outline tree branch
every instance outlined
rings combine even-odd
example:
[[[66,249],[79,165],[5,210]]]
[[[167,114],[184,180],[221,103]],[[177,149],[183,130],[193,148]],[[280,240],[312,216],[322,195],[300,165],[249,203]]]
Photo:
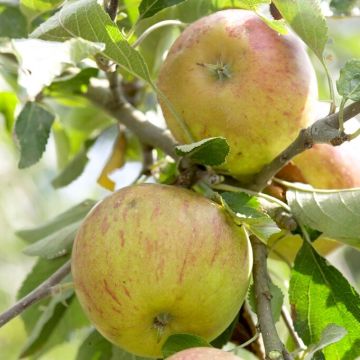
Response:
[[[120,105],[111,100],[111,94],[107,88],[100,84],[102,83],[94,81],[92,86],[89,87],[86,95],[92,102],[106,111],[140,138],[143,143],[162,150],[167,154],[177,160],[178,157],[175,152],[175,146],[177,144],[169,131],[158,127],[149,122],[146,117],[145,114],[135,108],[123,98]]]
[[[106,10],[110,17],[113,22],[116,18],[118,7],[118,0],[109,0],[108,4],[107,5]]]
[[[280,359],[290,360],[292,358],[283,345],[277,333],[271,310],[271,294],[268,281],[269,277],[267,269],[267,250],[266,245],[262,243],[259,239],[252,235],[251,240],[253,251],[254,260],[253,269],[254,284],[256,303],[256,311],[258,316],[260,328],[262,335],[267,359],[271,360]]]
[[[334,146],[340,145],[344,142],[350,140],[350,135],[344,133],[339,130],[339,112],[318,120],[306,129],[302,129],[296,139],[270,163],[264,166],[262,170],[254,177],[252,184],[248,187],[256,191],[260,191],[267,186],[270,179],[284,166],[294,157],[304,151],[310,148],[315,144],[330,144]],[[348,106],[344,109],[344,121],[348,120],[360,113],[360,100]]]
[[[52,294],[52,286],[56,285],[62,281],[70,272],[71,268],[71,260],[69,260],[61,267],[55,272],[45,281],[23,298],[20,300],[10,308],[1,314],[0,315],[0,328],[13,318],[17,316],[33,304],[48,296]]]

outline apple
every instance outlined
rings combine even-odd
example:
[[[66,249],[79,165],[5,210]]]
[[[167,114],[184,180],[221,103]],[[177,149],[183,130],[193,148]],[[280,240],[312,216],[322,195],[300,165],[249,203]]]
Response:
[[[171,103],[174,109],[189,129],[195,141],[214,136],[223,136],[228,140],[230,151],[226,163],[218,169],[225,173],[229,173],[241,180],[248,181],[252,175],[258,172],[294,140],[300,129],[307,126],[316,106],[317,86],[314,71],[302,42],[294,34],[280,35],[269,27],[254,13],[246,10],[232,9],[217,12],[200,19],[188,27],[173,44],[160,70],[158,81],[158,87]],[[167,105],[162,100],[160,95],[159,100],[168,127],[179,142],[186,143],[190,141]]]
[[[278,176],[284,180],[303,182],[309,184],[318,189],[340,189],[360,187],[360,139],[356,138],[350,142],[335,147],[327,144],[316,144],[310,149],[296,156],[291,163],[279,172]]]
[[[310,149],[298,155],[275,176],[282,179],[293,182],[301,182],[309,184],[315,188],[322,189],[342,189],[360,187],[360,137],[336,147],[325,144],[316,144]],[[296,235],[289,235],[279,241],[277,234],[270,239],[269,244],[274,251],[269,254],[273,257],[277,257],[276,253],[285,258],[292,263],[302,244],[302,240],[300,236]],[[313,242],[314,248],[322,255],[326,256],[344,244],[328,237],[321,236]],[[350,131],[354,131],[358,126],[356,119],[354,122],[347,124],[353,127]],[[272,188],[274,195],[274,189]]]
[[[124,188],[106,198],[90,212],[79,229],[73,247],[72,268],[75,290],[83,309],[99,332],[110,341],[122,348],[137,355],[149,357],[161,357],[161,349],[168,336],[177,333],[191,333],[211,341],[224,331],[234,318],[244,300],[248,288],[252,265],[251,247],[243,229],[234,224],[222,207],[189,190],[172,186],[153,184],[143,184]]]
[[[241,360],[241,358],[231,353],[223,351],[218,349],[206,347],[199,347],[197,348],[190,348],[179,352],[167,358],[167,360]]]

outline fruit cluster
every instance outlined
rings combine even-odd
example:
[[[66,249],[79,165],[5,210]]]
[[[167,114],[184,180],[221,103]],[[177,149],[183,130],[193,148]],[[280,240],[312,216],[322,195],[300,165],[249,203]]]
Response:
[[[251,247],[245,233],[232,221],[221,207],[207,199],[188,190],[166,185],[146,184],[124,188],[105,199],[89,214],[79,230],[73,247],[72,270],[77,296],[85,311],[99,332],[112,342],[137,355],[149,357],[161,357],[161,348],[170,334],[191,333],[210,341],[220,335],[232,321],[242,305],[249,285],[252,263]],[[302,42],[293,34],[280,36],[252,12],[240,10],[226,10],[204,17],[188,27],[172,46],[159,74],[158,87],[171,103],[176,114],[160,101],[166,122],[174,136],[181,144],[217,136],[224,136],[231,147],[226,163],[216,170],[246,182],[294,140],[300,129],[309,125],[315,119],[317,87],[315,74]],[[353,152],[325,145],[317,145],[312,149],[296,157],[290,166],[278,175],[292,181],[300,180],[320,188],[339,188],[360,186],[360,169],[352,160]],[[214,349],[193,349],[175,355],[170,359],[231,359],[237,357]],[[191,140],[178,121],[183,122],[191,135]]]

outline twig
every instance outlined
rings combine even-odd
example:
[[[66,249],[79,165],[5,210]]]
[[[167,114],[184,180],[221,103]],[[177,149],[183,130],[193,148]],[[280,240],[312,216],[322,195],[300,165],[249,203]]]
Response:
[[[37,287],[27,295],[7,310],[0,315],[0,328],[4,325],[9,321],[20,314],[30,306],[35,303],[48,296],[52,294],[53,286],[58,284],[60,282],[70,273],[71,267],[71,260],[69,260],[46,280]]]
[[[143,143],[162,150],[167,154],[175,159],[179,158],[175,153],[175,148],[176,142],[169,131],[156,126],[149,122],[146,117],[145,114],[135,108],[128,102],[124,98],[122,106],[116,105],[111,99],[111,95],[108,89],[102,85],[100,81],[96,82],[95,79],[89,87],[86,96],[94,103],[106,111],[140,138]]]
[[[266,247],[259,239],[254,236],[251,236],[251,241],[253,250],[254,258],[253,272],[256,303],[256,307],[260,328],[262,334],[266,355],[266,359],[272,360],[279,359],[283,359],[288,360],[292,359],[291,355],[287,352],[278,335],[273,318],[271,308],[271,295],[268,281],[269,277],[267,269],[267,251]]]
[[[116,18],[118,7],[118,0],[110,0],[106,8],[106,10],[110,17],[113,22]]]
[[[306,349],[306,347],[301,339],[296,332],[290,315],[288,311],[285,306],[282,306],[281,311],[281,315],[284,322],[295,344],[296,348],[302,350]]]
[[[305,150],[310,148],[315,144],[330,144],[335,146],[340,145],[344,142],[350,140],[350,136],[339,130],[339,112],[318,120],[306,129],[302,129],[296,139],[270,163],[264,166],[262,170],[256,175],[249,187],[256,191],[260,191],[267,186],[270,179],[284,166],[294,157]],[[344,109],[344,121],[348,120],[360,113],[360,100],[348,106]]]
[[[139,46],[152,32],[162,27],[167,26],[177,26],[184,27],[187,25],[182,22],[178,20],[173,20],[169,19],[171,20],[166,20],[158,22],[146,29],[138,38],[132,45],[133,49]]]

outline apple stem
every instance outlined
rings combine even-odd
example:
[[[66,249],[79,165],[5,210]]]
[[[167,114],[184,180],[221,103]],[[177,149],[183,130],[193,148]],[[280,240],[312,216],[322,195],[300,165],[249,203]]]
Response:
[[[159,343],[162,337],[163,337],[164,331],[166,327],[170,322],[172,318],[172,316],[168,313],[158,313],[160,314],[156,315],[153,321],[153,328],[157,330],[157,342]]]
[[[222,60],[220,60],[215,64],[202,63],[198,63],[196,64],[205,68],[214,76],[219,80],[222,81],[226,80],[231,78],[231,71],[230,66],[229,64],[225,64]]]

